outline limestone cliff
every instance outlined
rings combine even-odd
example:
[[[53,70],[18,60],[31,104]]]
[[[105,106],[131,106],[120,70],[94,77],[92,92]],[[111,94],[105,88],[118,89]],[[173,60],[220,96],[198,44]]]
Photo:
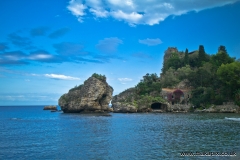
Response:
[[[106,79],[104,80],[96,78],[92,76],[85,81],[84,84],[74,88],[70,89],[69,92],[61,96],[58,102],[58,103],[64,113],[69,113],[90,112],[101,112],[108,111],[112,110],[109,107],[109,103],[112,98],[113,88],[109,85],[107,84]]]

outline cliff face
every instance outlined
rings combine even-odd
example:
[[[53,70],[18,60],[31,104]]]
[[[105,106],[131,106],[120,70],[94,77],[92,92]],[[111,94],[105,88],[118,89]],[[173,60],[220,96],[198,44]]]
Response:
[[[108,82],[100,80],[94,77],[90,77],[85,81],[83,85],[77,87],[72,89],[67,93],[61,96],[58,102],[58,103],[61,108],[63,112],[68,113],[89,112],[101,112],[108,111],[112,110],[109,107],[109,103],[112,98],[113,88],[106,83]]]
[[[112,107],[114,112],[118,113],[122,112],[120,113],[128,113],[126,112],[132,113],[137,112],[137,107],[132,103],[130,103],[134,101],[134,98],[135,88],[130,88],[125,91],[124,91],[119,94],[114,96],[111,103],[112,103]]]

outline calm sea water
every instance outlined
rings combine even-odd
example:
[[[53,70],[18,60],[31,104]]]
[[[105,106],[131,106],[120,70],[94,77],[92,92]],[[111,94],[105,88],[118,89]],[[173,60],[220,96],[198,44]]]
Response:
[[[0,159],[233,159],[231,158],[240,159],[240,114],[193,114],[189,113],[185,114],[162,113],[156,114],[151,113],[137,114],[109,114],[112,116],[103,116],[100,114],[66,114],[59,112],[44,111],[42,106],[1,106],[0,111]],[[210,152],[218,151],[229,152],[233,151],[237,152],[237,157],[181,157],[180,152]]]

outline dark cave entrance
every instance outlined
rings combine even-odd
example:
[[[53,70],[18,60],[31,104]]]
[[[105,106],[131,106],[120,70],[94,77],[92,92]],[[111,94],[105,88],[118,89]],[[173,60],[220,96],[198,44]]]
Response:
[[[160,103],[153,103],[151,106],[152,109],[154,110],[158,110],[162,109],[162,104]]]

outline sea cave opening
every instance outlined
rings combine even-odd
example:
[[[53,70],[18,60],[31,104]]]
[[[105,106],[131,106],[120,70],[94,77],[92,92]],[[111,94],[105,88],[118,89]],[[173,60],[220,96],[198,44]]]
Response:
[[[110,100],[109,104],[108,104],[111,109],[112,106],[112,102],[111,104],[112,100]]]
[[[162,109],[162,104],[160,103],[153,103],[151,106],[152,109],[155,110]]]

